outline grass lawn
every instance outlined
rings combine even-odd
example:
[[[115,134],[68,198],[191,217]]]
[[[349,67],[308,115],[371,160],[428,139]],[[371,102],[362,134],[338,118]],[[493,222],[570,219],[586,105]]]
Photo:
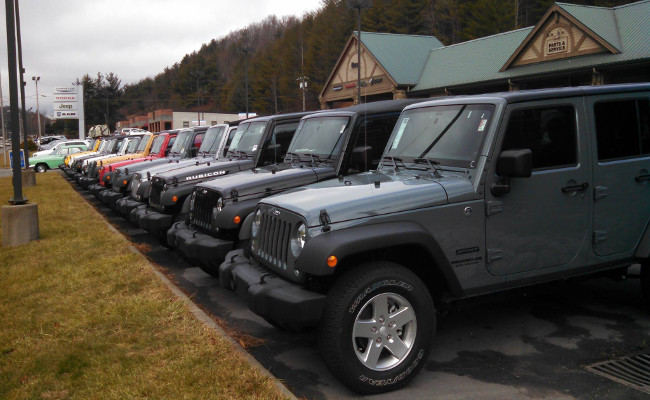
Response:
[[[25,197],[38,204],[40,240],[18,247],[0,247],[0,399],[248,399],[253,398],[274,399],[284,397],[270,379],[251,367],[233,345],[195,319],[184,302],[176,298],[150,270],[144,257],[127,250],[127,240],[108,229],[102,217],[76,193],[58,173],[37,174],[37,186],[24,189]],[[10,178],[0,178],[0,201],[4,206],[13,195]]]

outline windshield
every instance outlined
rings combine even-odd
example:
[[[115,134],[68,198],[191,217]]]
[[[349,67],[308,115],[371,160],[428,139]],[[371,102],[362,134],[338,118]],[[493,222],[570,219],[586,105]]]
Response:
[[[186,130],[178,133],[177,138],[172,147],[170,153],[176,154],[180,154],[181,152],[185,152],[189,145],[192,138],[192,130]]]
[[[127,149],[127,153],[134,153],[138,146],[141,141],[141,138],[133,138],[130,140],[129,141]]]
[[[298,127],[293,140],[288,151],[299,155],[308,154],[314,154],[326,156],[337,156],[341,150],[343,141],[341,137],[349,123],[350,117],[335,116],[337,117],[326,117],[310,118],[302,121]]]
[[[141,153],[145,151],[151,137],[151,135],[146,135],[141,138],[136,150],[137,153]]]
[[[262,137],[267,122],[255,122],[251,123],[240,124],[237,130],[230,146],[230,151],[254,152],[258,150]]]
[[[208,129],[199,150],[199,153],[215,154],[217,150],[222,138],[225,131],[225,127],[222,126],[218,127],[213,127]]]
[[[159,135],[154,139],[150,153],[156,154],[159,153],[165,140],[166,135]]]
[[[494,112],[494,105],[472,105],[463,105],[439,106],[408,110],[403,112],[396,125],[392,135],[386,156],[404,159],[425,159],[445,165],[467,168],[474,168],[483,140],[488,129]]]

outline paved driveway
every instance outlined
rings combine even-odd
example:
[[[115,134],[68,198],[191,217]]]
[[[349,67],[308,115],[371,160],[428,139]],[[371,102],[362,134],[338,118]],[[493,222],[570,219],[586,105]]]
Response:
[[[650,353],[650,313],[644,308],[637,278],[619,282],[602,278],[588,281],[569,281],[537,288],[527,292],[515,292],[464,303],[442,313],[438,319],[438,330],[430,358],[421,373],[404,389],[383,395],[363,397],[367,399],[425,399],[474,400],[585,399],[638,400],[650,398],[649,394],[609,380],[588,371],[583,367],[593,363],[631,354]],[[173,252],[159,245],[153,237],[121,218],[90,196],[85,197],[135,244],[143,244],[144,253],[166,273],[205,310],[225,321],[228,326],[265,341],[248,351],[299,397],[310,399],[354,399],[359,398],[337,382],[327,371],[318,354],[315,332],[291,333],[276,329],[248,310],[244,302],[233,293],[220,288],[216,279],[189,265]]]

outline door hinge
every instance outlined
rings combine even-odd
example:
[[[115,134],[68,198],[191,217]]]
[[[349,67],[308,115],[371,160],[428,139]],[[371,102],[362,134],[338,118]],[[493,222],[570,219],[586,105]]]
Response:
[[[489,201],[486,205],[486,215],[489,216],[499,213],[503,211],[502,202],[503,201]]]
[[[503,258],[503,251],[500,249],[487,249],[487,262],[490,263],[499,260]]]
[[[606,241],[608,238],[607,231],[605,230],[597,230],[593,232],[593,243],[596,244]]]
[[[608,197],[608,187],[604,186],[596,186],[594,189],[594,200],[599,200]]]

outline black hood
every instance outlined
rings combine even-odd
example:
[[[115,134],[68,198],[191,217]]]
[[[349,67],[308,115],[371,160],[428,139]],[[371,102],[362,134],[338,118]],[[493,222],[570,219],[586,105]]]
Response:
[[[335,169],[331,166],[327,165],[312,167],[307,165],[295,166],[288,164],[279,164],[258,169],[245,171],[234,175],[225,176],[202,183],[197,186],[222,193],[225,200],[231,198],[233,189],[237,190],[237,196],[241,200],[264,197],[276,193],[317,182],[324,179],[336,177]]]

